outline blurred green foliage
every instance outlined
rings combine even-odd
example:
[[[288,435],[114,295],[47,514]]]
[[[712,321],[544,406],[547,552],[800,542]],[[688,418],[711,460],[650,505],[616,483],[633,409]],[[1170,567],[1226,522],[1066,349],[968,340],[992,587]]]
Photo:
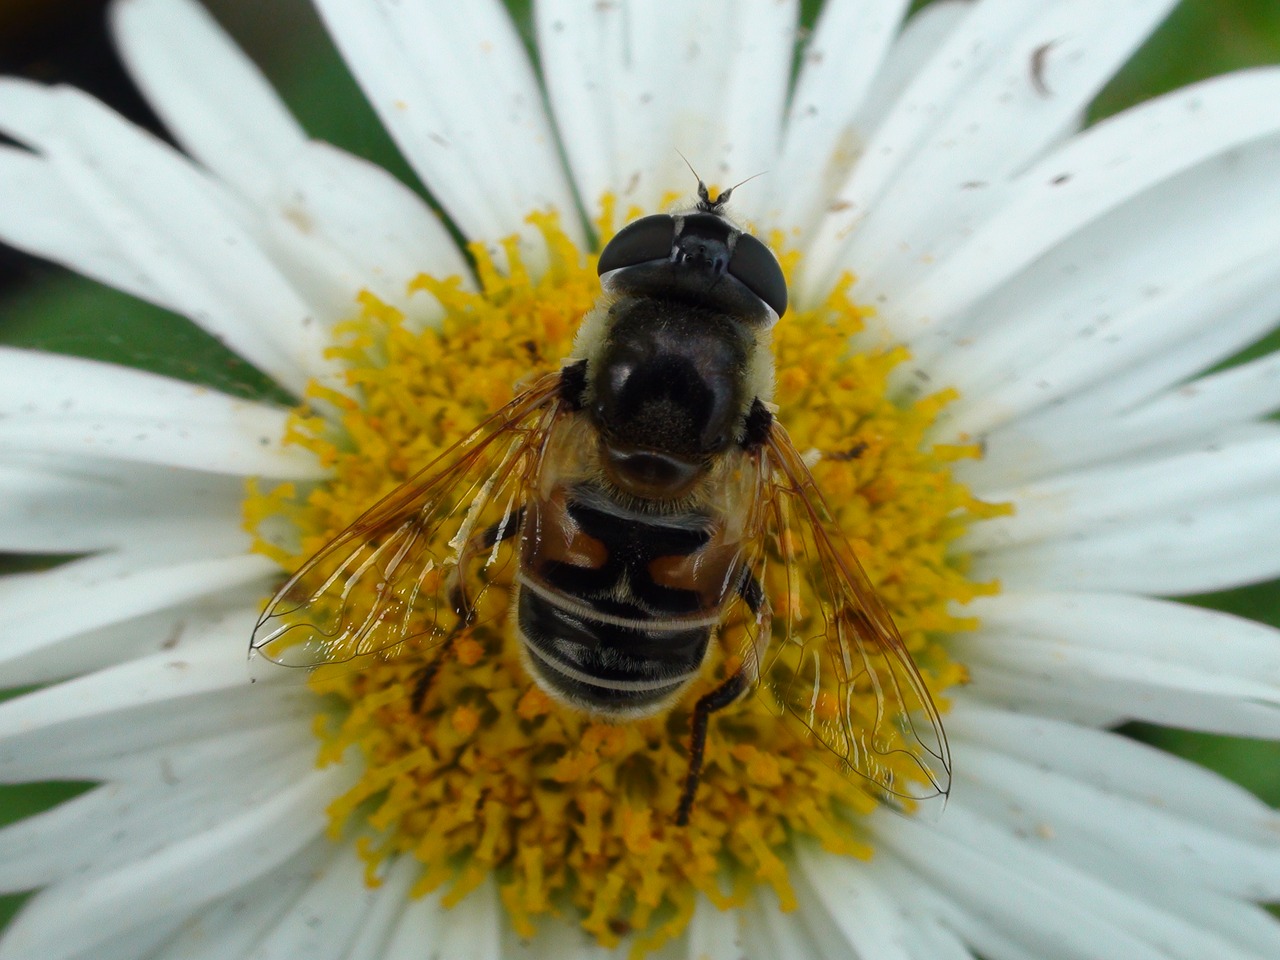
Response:
[[[0,299],[0,343],[73,354],[141,367],[174,377],[199,382],[242,396],[287,400],[248,364],[226,350],[218,341],[168,312],[67,273],[49,273]],[[1275,0],[1185,0],[1099,97],[1090,116],[1095,120],[1160,93],[1228,70],[1280,62],[1280,4]],[[308,131],[385,166],[410,185],[421,188],[366,104],[326,38],[314,30],[303,30],[274,56],[267,70]],[[1128,733],[1224,773],[1274,804],[1280,804],[1280,747],[1271,744],[1133,724]],[[1199,598],[1197,602],[1280,626],[1280,582]],[[42,784],[0,787],[0,824],[18,819],[81,792],[82,784]],[[510,0],[528,41],[528,0]],[[21,901],[21,897],[0,898],[0,925]],[[806,23],[812,23],[821,0],[802,0]],[[1254,351],[1280,347],[1280,333]]]

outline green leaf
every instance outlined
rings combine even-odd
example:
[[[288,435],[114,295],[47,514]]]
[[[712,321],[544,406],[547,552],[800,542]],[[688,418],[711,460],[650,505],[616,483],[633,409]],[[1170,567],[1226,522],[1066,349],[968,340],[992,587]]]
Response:
[[[82,277],[62,272],[49,274],[7,295],[0,303],[0,344],[72,355],[139,368],[182,380],[204,384],[237,396],[289,404],[292,398],[218,340],[182,317]]]

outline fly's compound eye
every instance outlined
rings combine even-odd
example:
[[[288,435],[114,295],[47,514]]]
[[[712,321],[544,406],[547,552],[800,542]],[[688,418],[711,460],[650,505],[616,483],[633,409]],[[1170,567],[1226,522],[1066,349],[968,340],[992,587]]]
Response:
[[[727,271],[756,295],[780,317],[785,313],[788,301],[788,293],[785,277],[777,259],[764,243],[750,234],[743,233],[738,237]]]
[[[784,315],[788,300],[786,281],[780,265],[768,247],[754,236],[740,231],[722,216],[706,213],[677,215],[658,214],[645,217],[623,227],[603,249],[598,262],[599,276],[614,275],[605,281],[606,289],[638,295],[681,298],[711,305],[740,318],[767,323]]]
[[[613,270],[658,260],[667,260],[671,254],[675,237],[675,220],[671,215],[656,214],[639,219],[622,228],[606,245],[600,255],[597,274],[602,275]]]

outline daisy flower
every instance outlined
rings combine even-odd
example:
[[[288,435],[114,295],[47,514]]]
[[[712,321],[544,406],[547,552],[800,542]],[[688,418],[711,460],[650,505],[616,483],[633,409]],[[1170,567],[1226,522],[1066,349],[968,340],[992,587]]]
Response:
[[[1280,817],[1252,795],[1203,769],[1112,732],[1129,719],[1256,738],[1280,736],[1280,638],[1272,628],[1162,598],[1224,589],[1280,575],[1279,357],[1221,365],[1271,329],[1280,310],[1280,75],[1268,68],[1212,79],[1081,130],[1086,105],[1169,11],[1171,0],[938,2],[907,19],[906,0],[830,0],[799,47],[796,2],[605,3],[546,0],[533,6],[538,68],[498,2],[316,1],[354,77],[442,215],[382,169],[307,136],[253,66],[192,0],[117,0],[110,15],[124,61],[180,149],[136,128],[77,90],[0,80],[0,239],[194,321],[273,380],[280,398],[253,400],[123,367],[11,348],[0,350],[1,549],[80,558],[4,580],[0,668],[7,686],[43,685],[0,706],[0,768],[4,781],[95,781],[88,793],[0,830],[0,882],[7,891],[38,890],[0,939],[0,959],[523,957],[1228,958],[1280,957],[1280,927],[1259,903],[1280,899]],[[574,330],[600,294],[594,262],[603,241],[633,217],[661,210],[693,186],[678,150],[721,187],[767,170],[734,194],[736,218],[780,253],[792,303],[776,330],[776,403],[941,710],[955,775],[948,805],[935,818],[890,812],[750,697],[715,715],[689,826],[673,822],[689,748],[689,697],[663,716],[609,726],[554,704],[530,680],[507,625],[510,565],[497,564],[478,625],[442,656],[412,649],[350,669],[271,670],[252,683],[245,653],[264,599],[313,551],[510,398],[517,383],[571,355]],[[427,662],[436,672],[425,702],[413,690]]]

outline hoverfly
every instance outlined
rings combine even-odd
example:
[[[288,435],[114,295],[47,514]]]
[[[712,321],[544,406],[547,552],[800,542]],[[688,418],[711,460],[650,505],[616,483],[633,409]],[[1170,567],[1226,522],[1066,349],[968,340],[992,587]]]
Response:
[[[950,757],[937,710],[888,612],[833,522],[804,460],[770,409],[773,375],[770,329],[787,309],[787,286],[780,264],[764,243],[735,225],[724,212],[730,189],[712,199],[700,180],[697,204],[684,212],[646,216],[625,226],[605,245],[598,262],[603,294],[581,324],[570,360],[538,380],[328,543],[285,583],[259,618],[251,649],[288,666],[314,666],[415,647],[445,649],[477,620],[477,601],[505,544],[516,545],[513,615],[527,674],[555,701],[618,723],[670,709],[698,676],[731,613],[741,620],[732,672],[692,706],[688,770],[675,820],[687,824],[699,782],[709,717],[754,688],[777,715],[819,744],[842,772],[895,805],[947,795]],[[806,619],[796,608],[802,579],[814,609]],[[771,598],[766,583],[779,581],[786,596]],[[418,708],[434,667],[419,682]],[[765,578],[770,562],[782,577]]]

